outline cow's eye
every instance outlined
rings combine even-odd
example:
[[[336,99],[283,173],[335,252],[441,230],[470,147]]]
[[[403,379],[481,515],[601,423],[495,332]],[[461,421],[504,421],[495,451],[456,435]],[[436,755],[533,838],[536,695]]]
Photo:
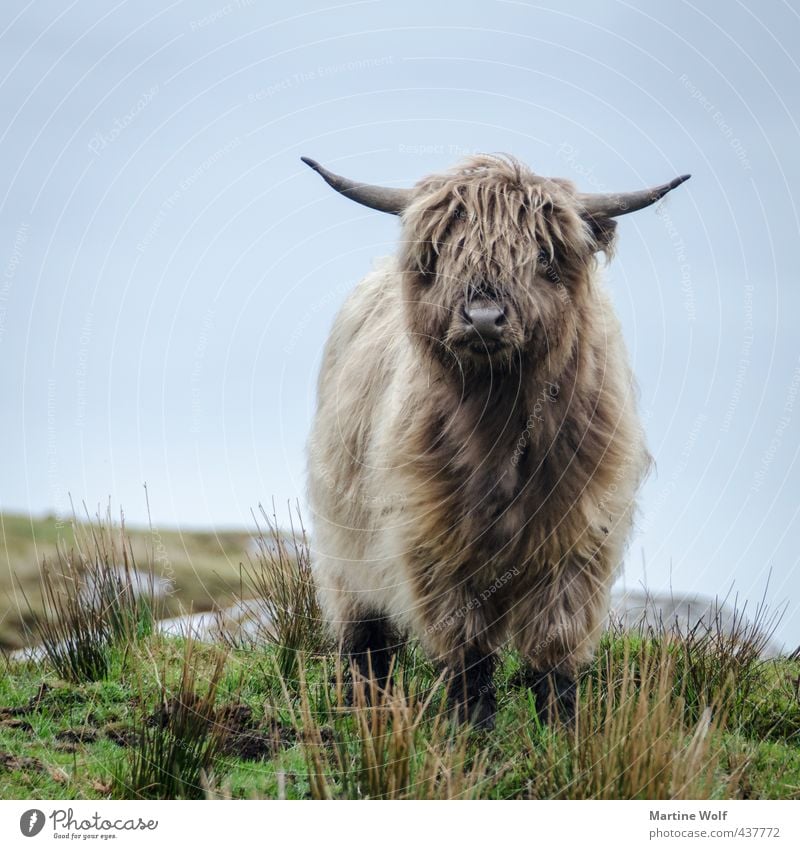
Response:
[[[559,283],[560,277],[554,258],[551,257],[548,252],[544,250],[539,250],[537,257],[538,272],[552,283]]]

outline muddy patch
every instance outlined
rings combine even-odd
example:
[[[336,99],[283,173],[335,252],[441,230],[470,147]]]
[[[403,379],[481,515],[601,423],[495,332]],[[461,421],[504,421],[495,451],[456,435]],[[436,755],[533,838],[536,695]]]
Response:
[[[35,695],[30,699],[26,705],[15,707],[0,707],[0,721],[6,721],[13,718],[23,716],[39,710],[49,693],[53,690],[52,686],[46,683],[42,683],[39,687]]]
[[[276,720],[256,720],[250,707],[240,702],[220,706],[214,712],[214,716],[209,722],[209,731],[220,736],[221,740],[219,752],[224,756],[250,761],[257,761],[272,758],[283,748],[294,744],[297,735],[293,728],[283,725]],[[127,748],[137,746],[140,734],[131,725],[117,722],[110,723],[103,728],[104,736],[120,747]],[[153,711],[144,722],[147,727],[169,728],[171,714],[177,709],[176,701],[170,700]]]
[[[296,736],[294,729],[283,725],[273,719],[259,723],[254,720],[252,710],[249,706],[242,704],[223,705],[217,712],[215,720],[224,733],[222,749],[223,754],[250,761],[262,760],[276,755],[281,748],[294,743]]]
[[[10,771],[22,770],[29,771],[44,771],[44,765],[38,758],[12,755],[10,752],[0,751],[0,769]]]

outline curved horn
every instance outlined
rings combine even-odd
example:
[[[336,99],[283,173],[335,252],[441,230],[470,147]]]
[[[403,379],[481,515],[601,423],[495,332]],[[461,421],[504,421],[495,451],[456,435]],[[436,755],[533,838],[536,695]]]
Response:
[[[364,183],[359,183],[331,172],[312,159],[301,156],[301,160],[319,174],[333,189],[356,202],[376,210],[393,214],[400,215],[408,205],[412,194],[412,190],[377,186]]]
[[[656,202],[669,192],[689,179],[691,175],[686,174],[676,178],[665,184],[649,189],[624,193],[606,193],[588,194],[578,193],[577,198],[578,202],[582,205],[587,215],[594,218],[610,218],[633,212],[646,207]]]

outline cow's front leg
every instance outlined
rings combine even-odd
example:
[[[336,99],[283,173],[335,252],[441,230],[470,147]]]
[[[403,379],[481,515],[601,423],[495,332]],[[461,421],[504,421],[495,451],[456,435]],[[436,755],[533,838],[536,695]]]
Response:
[[[469,723],[477,728],[490,729],[494,727],[496,710],[496,692],[493,678],[496,662],[496,655],[477,646],[473,646],[462,650],[453,652],[448,663],[448,695],[453,711],[460,722]]]
[[[574,673],[556,668],[546,669],[538,669],[527,667],[522,671],[521,680],[523,685],[531,689],[534,697],[537,714],[541,719],[551,724],[557,719],[567,724],[574,724],[576,716],[577,694],[577,685]]]
[[[425,649],[444,671],[449,704],[458,721],[482,728],[493,728],[496,710],[496,695],[493,677],[496,664],[496,644],[491,629],[487,628],[480,611],[473,608],[467,610],[466,604],[453,595],[440,606],[436,616],[429,617],[430,624],[425,629]]]
[[[358,686],[360,679],[365,682],[365,698],[369,704],[372,700],[373,687],[384,691],[388,686],[393,657],[398,648],[398,638],[388,619],[380,613],[364,611],[359,618],[349,622],[343,630],[342,648],[349,660],[352,674],[356,677],[351,686]],[[352,691],[348,695],[347,700],[352,702]]]
[[[513,640],[527,666],[522,675],[523,683],[532,690],[540,718],[549,722],[559,718],[568,723],[575,722],[577,691],[576,679],[579,671],[590,662],[599,639],[608,608],[608,590],[613,572],[600,552],[596,557],[583,559],[576,557],[542,570],[539,579],[528,587],[518,607],[513,627]]]

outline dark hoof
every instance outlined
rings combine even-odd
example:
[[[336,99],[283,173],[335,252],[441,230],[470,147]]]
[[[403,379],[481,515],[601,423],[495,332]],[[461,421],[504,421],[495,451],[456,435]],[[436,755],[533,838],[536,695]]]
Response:
[[[479,701],[472,711],[468,722],[476,729],[488,731],[494,730],[496,723],[496,703],[493,698],[490,702],[484,699]]]
[[[447,682],[448,701],[458,722],[482,729],[491,729],[495,726],[496,696],[493,675],[496,659],[493,653],[486,654],[475,647],[464,651],[450,667],[450,676]]]
[[[453,707],[452,713],[455,720],[462,725],[468,725],[475,729],[479,730],[492,731],[495,727],[496,712],[495,708],[482,702],[475,705],[469,705],[462,702],[458,702]]]
[[[574,677],[558,671],[544,672],[529,669],[524,675],[524,683],[533,692],[537,714],[544,721],[551,724],[558,720],[568,725],[574,725],[576,717],[577,699],[577,685]]]
[[[459,695],[453,687],[450,691],[454,717],[460,724],[470,724],[474,729],[491,730],[495,728],[496,706],[496,697],[494,687],[490,686],[485,688],[479,693],[463,698],[463,694]]]
[[[349,658],[348,681],[344,699],[346,706],[354,706],[354,688],[356,684],[364,689],[364,703],[370,705],[373,701],[373,690],[377,684],[377,700],[380,701],[381,692],[388,687],[398,641],[397,637],[387,618],[377,612],[351,623],[343,640],[343,648]]]
[[[345,707],[354,707],[356,704],[356,698],[355,693],[357,688],[361,690],[362,694],[357,703],[368,707],[374,704],[381,704],[383,700],[383,694],[389,690],[391,683],[389,679],[377,680],[361,678],[357,684],[352,680],[352,673],[349,681],[347,681],[343,689],[343,703]]]

